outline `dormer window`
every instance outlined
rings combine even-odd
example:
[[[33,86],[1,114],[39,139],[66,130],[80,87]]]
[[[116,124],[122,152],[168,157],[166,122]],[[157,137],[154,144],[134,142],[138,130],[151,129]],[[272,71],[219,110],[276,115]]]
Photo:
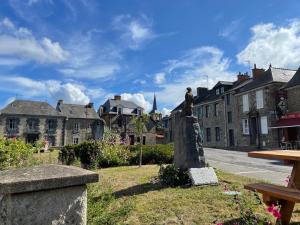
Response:
[[[224,87],[221,87],[221,94],[224,93]]]
[[[220,90],[218,89],[216,89],[216,95],[219,95],[220,94]]]
[[[137,115],[141,116],[141,109],[137,109]]]

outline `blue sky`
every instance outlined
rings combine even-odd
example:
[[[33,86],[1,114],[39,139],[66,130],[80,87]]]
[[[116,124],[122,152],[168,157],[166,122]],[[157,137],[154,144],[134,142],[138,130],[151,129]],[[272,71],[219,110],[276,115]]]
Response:
[[[250,72],[250,67],[255,63],[260,67],[266,68],[271,62],[273,67],[282,67],[296,69],[300,66],[300,20],[299,15],[300,1],[267,0],[263,1],[213,0],[200,1],[196,0],[154,0],[150,1],[140,0],[106,0],[1,0],[0,8],[0,105],[4,105],[16,98],[25,99],[45,100],[52,104],[62,98],[66,102],[83,104],[92,101],[97,107],[114,94],[121,94],[124,99],[131,100],[150,110],[154,92],[156,92],[159,109],[166,113],[180,102],[183,98],[186,87],[211,86],[219,80],[234,80],[238,72]]]

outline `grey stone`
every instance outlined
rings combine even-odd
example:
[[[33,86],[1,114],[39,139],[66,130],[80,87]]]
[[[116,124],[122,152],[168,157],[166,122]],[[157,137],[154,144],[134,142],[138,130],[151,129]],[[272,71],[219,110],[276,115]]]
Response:
[[[17,194],[5,195],[0,203],[0,224],[3,225],[64,225],[85,225],[86,223],[87,194],[85,185],[77,186],[50,190]]]
[[[87,196],[86,183],[97,182],[99,178],[98,174],[93,172],[70,166],[54,165],[47,165],[28,168],[18,169],[0,172],[0,224],[3,225],[86,225]]]
[[[218,179],[213,168],[211,167],[206,167],[204,168],[191,168],[187,171],[189,171],[189,175],[192,181],[192,184],[195,185],[217,185],[218,183]]]
[[[175,132],[175,145],[174,162],[175,166],[182,169],[197,168],[205,167],[205,161],[204,152],[201,144],[200,129],[198,122],[196,117],[188,116],[180,117],[181,112],[177,112],[175,116],[176,118],[176,124],[174,132]]]
[[[73,166],[55,165],[45,165],[43,166],[39,166],[27,168],[8,170],[0,172],[0,194],[16,193],[20,193],[36,191],[44,190],[61,188],[66,187],[83,185],[89,183],[98,182],[99,178],[99,174]]]

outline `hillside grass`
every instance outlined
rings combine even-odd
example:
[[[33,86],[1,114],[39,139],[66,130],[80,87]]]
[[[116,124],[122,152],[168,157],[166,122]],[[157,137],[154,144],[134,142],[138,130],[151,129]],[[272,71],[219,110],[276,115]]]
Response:
[[[255,182],[253,179],[233,175],[219,171],[217,173],[220,182],[219,186],[192,187],[184,187],[173,188],[165,187],[156,182],[156,178],[159,170],[159,166],[149,165],[140,168],[135,166],[123,167],[119,167],[97,170],[101,177],[99,183],[88,186],[88,225],[111,224],[187,224],[195,224],[208,225],[220,223],[227,224],[233,224],[240,217],[238,208],[234,201],[234,197],[223,194],[225,185],[230,189],[236,189],[241,191],[243,196],[247,202],[255,202],[255,198],[252,193],[243,189],[243,184]],[[272,219],[266,212],[265,208],[263,205],[254,209],[258,214],[268,216]],[[300,213],[299,208],[295,210],[293,220],[300,221]]]

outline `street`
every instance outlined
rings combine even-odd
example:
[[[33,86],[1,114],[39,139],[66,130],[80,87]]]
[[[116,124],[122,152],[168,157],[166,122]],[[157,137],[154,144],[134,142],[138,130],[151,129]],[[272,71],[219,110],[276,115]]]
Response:
[[[253,158],[248,157],[246,152],[228,151],[228,150],[208,148],[204,148],[205,155],[206,159],[210,166],[214,167],[233,174],[254,178],[281,185],[285,185],[284,181],[287,176],[291,174],[292,167],[282,165],[282,162],[275,160],[269,160]]]

